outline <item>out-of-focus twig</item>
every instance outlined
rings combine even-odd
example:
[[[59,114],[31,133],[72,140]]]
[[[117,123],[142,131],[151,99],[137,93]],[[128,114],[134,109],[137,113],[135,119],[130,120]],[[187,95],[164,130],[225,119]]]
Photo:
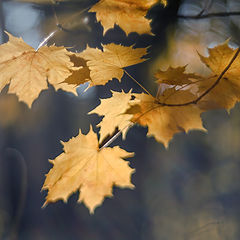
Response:
[[[195,20],[211,18],[218,17],[223,17],[236,16],[240,16],[240,11],[234,11],[232,12],[220,12],[204,14],[198,15],[200,14],[196,15],[177,15],[177,18],[184,19],[190,19]]]

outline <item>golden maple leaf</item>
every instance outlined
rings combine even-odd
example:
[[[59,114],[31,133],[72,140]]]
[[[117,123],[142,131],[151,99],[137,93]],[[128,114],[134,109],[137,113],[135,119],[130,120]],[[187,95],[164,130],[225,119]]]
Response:
[[[96,17],[99,22],[103,25],[104,31],[104,35],[107,30],[113,28],[115,24],[119,25],[126,33],[127,35],[131,32],[136,32],[140,34],[151,34],[150,21],[149,19],[145,18],[147,12],[152,6],[158,2],[158,0],[101,0],[93,6],[89,11],[92,12],[96,12]],[[167,2],[166,0],[159,1],[166,6]]]
[[[198,104],[205,110],[217,108],[224,108],[228,110],[234,106],[236,102],[240,100],[240,56],[238,55],[224,75],[218,83]],[[228,46],[228,41],[223,44],[215,47],[209,50],[209,57],[205,57],[200,55],[201,60],[212,70],[213,74],[199,83],[199,94],[201,94],[213,85],[217,80],[220,75],[230,62],[236,53],[237,49],[233,49]]]
[[[231,82],[224,78],[220,80],[220,81],[213,89],[198,102],[198,104],[202,110],[206,110],[219,109],[223,108],[229,110],[235,106],[236,102],[238,102],[240,98],[240,92],[237,86],[234,85],[230,83]],[[218,77],[214,76],[204,79],[199,83],[198,88],[199,95],[200,95],[212,86],[216,81]]]
[[[31,108],[32,103],[39,95],[41,91],[48,88],[48,82],[53,85],[56,90],[61,89],[73,92],[75,92],[75,86],[69,85],[71,84],[62,83],[66,78],[72,74],[72,72],[80,68],[78,67],[74,67],[69,57],[74,53],[69,52],[63,47],[49,46],[51,47],[43,46],[37,51],[33,48],[25,43],[21,38],[16,38],[9,34],[9,42],[6,43],[0,46],[0,87],[0,91],[8,84],[10,84],[9,89],[9,93],[15,93],[18,97],[20,101],[24,101]]]
[[[192,73],[185,73],[186,67],[187,66],[181,66],[183,67],[172,68],[174,67],[169,67],[166,71],[158,70],[155,74],[156,82],[160,84],[163,83],[170,85],[182,85],[189,84],[195,82],[200,79],[202,79],[202,77]]]
[[[91,114],[95,113],[99,115],[104,115],[104,117],[101,122],[96,126],[100,126],[100,142],[109,135],[112,135],[118,126],[118,130],[122,130],[123,139],[124,139],[131,123],[132,114],[124,114],[129,107],[129,103],[131,99],[132,95],[131,91],[127,93],[121,92],[116,92],[112,91],[112,97],[105,99],[101,99],[101,104],[89,113],[90,114]]]
[[[205,130],[205,129],[202,125],[202,121],[200,115],[202,111],[196,105],[192,104],[184,106],[164,106],[158,103],[158,101],[163,103],[170,104],[183,104],[190,101],[194,100],[195,96],[189,91],[185,90],[177,90],[174,88],[170,88],[165,90],[158,100],[147,94],[143,93],[134,95],[139,102],[134,103],[131,108],[126,112],[130,114],[134,114],[132,121],[144,126],[148,126],[148,136],[154,136],[156,140],[163,143],[165,147],[168,147],[169,142],[172,138],[174,134],[183,131],[187,132],[194,129]]]
[[[146,60],[141,57],[147,54],[147,48],[136,48],[128,47],[111,43],[112,44],[103,45],[103,51],[93,48],[86,47],[88,48],[81,53],[77,56],[81,57],[87,61],[87,65],[90,70],[90,75],[91,79],[89,87],[97,85],[103,85],[114,78],[121,80],[122,76],[123,76],[124,72],[123,68],[140,63]]]
[[[125,151],[117,146],[112,148],[108,147],[100,149],[98,143],[97,136],[90,127],[90,130],[88,134],[84,135],[80,132],[78,136],[71,139],[67,143],[62,143],[64,147],[64,153],[60,154],[56,159],[50,162],[54,165],[53,167],[46,176],[46,179],[42,188],[48,190],[48,194],[44,206],[50,202],[54,202],[60,199],[66,201],[71,194],[79,190],[79,202],[83,201],[85,205],[89,208],[90,212],[93,213],[95,208],[103,202],[104,198],[112,196],[112,187],[113,185],[124,188],[134,188],[134,186],[131,182],[131,175],[135,170],[129,167],[129,162],[122,159],[125,158],[133,157],[134,154]]]

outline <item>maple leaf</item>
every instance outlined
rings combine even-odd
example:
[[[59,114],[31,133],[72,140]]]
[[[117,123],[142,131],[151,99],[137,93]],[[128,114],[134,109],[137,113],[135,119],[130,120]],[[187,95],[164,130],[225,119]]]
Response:
[[[54,202],[60,199],[66,201],[71,194],[79,190],[79,202],[83,201],[85,205],[89,208],[90,212],[93,213],[95,208],[103,202],[104,198],[112,196],[112,187],[113,185],[124,188],[134,188],[134,186],[131,182],[131,175],[135,170],[129,167],[129,162],[122,159],[125,158],[133,157],[134,154],[125,151],[117,146],[112,148],[108,147],[100,149],[98,143],[97,136],[90,127],[89,134],[85,135],[80,132],[78,136],[71,139],[67,142],[62,142],[64,149],[64,153],[60,154],[55,160],[51,160],[53,167],[46,176],[43,188],[48,190],[48,194],[44,206],[50,202]]]
[[[238,102],[240,98],[240,94],[239,89],[228,81],[228,80],[224,78],[220,80],[220,81],[213,89],[198,102],[199,107],[204,110],[221,109],[223,108],[229,110],[235,106],[236,102]],[[198,87],[198,91],[199,95],[200,95],[212,86],[216,81],[218,77],[214,76],[205,79],[199,83]]]
[[[116,92],[112,91],[112,97],[105,99],[101,99],[101,104],[89,113],[90,114],[96,113],[96,114],[100,115],[104,115],[104,117],[101,122],[97,125],[101,128],[100,131],[100,142],[109,135],[112,135],[116,129],[117,126],[119,130],[122,130],[122,135],[124,140],[125,139],[127,131],[129,130],[128,126],[131,125],[131,121],[132,115],[130,114],[124,114],[129,107],[129,103],[131,99],[132,95],[131,91],[127,93],[121,92]]]
[[[8,84],[10,84],[9,89],[9,93],[14,93],[18,96],[20,101],[24,101],[30,108],[33,101],[37,98],[41,91],[48,88],[47,80],[51,84],[57,89],[68,90],[74,92],[71,86],[61,82],[73,73],[70,72],[79,69],[78,67],[74,67],[72,62],[70,60],[69,56],[73,54],[69,52],[63,47],[49,46],[51,47],[43,46],[37,51],[33,48],[25,43],[21,38],[14,37],[9,33],[9,42],[6,43],[0,46],[0,73],[1,71],[0,80],[0,91]]]
[[[127,35],[131,32],[136,32],[140,34],[151,34],[150,20],[145,18],[147,12],[152,6],[158,2],[158,0],[101,0],[93,6],[89,11],[92,12],[96,12],[96,17],[99,22],[103,25],[105,35],[106,31],[114,27],[115,24],[119,25],[126,33]],[[159,1],[166,6],[167,2],[166,0]]]
[[[163,143],[167,149],[169,142],[172,138],[174,134],[183,131],[187,132],[193,129],[204,130],[206,129],[202,126],[202,121],[200,115],[202,111],[197,106],[193,104],[184,106],[164,106],[158,103],[158,101],[163,103],[170,104],[182,104],[193,100],[195,97],[190,91],[184,90],[177,90],[174,88],[170,88],[165,90],[158,100],[151,96],[147,94],[143,93],[134,95],[139,102],[134,103],[128,111],[127,109],[127,113],[134,114],[132,121],[141,125],[148,127],[148,136],[154,136],[156,140]]]
[[[91,79],[89,87],[97,85],[103,85],[114,78],[121,80],[122,76],[123,76],[124,72],[123,68],[140,63],[146,60],[141,57],[147,54],[147,48],[139,48],[133,49],[132,47],[128,47],[111,43],[112,44],[103,45],[103,51],[93,48],[86,47],[88,48],[78,55],[87,61],[87,65],[90,70],[90,77]]]
[[[183,86],[181,85],[189,84],[195,82],[200,79],[202,79],[202,77],[192,73],[185,73],[186,67],[187,66],[181,66],[183,67],[172,68],[174,67],[169,67],[166,71],[158,70],[155,74],[156,80],[157,78],[156,82],[160,84],[163,83],[170,85],[178,85]]]
[[[224,108],[228,110],[232,108],[240,98],[240,56],[238,55],[224,75],[220,80],[216,86],[198,103],[205,110],[217,108]],[[237,49],[233,49],[228,46],[228,41],[223,44],[215,47],[209,50],[209,57],[205,57],[200,55],[201,60],[212,70],[213,74],[207,78],[203,79],[203,81],[199,82],[199,94],[201,94],[214,84],[223,71],[227,66],[233,58],[237,51]]]

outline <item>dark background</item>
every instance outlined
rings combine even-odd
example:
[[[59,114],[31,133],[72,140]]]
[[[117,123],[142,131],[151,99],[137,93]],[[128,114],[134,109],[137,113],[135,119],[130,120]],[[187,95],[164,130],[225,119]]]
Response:
[[[110,97],[110,89],[127,91],[132,88],[137,92],[142,91],[125,75],[121,84],[114,79],[105,86],[91,88],[84,94],[83,87],[79,87],[77,97],[62,91],[55,91],[50,85],[48,90],[43,91],[30,109],[23,103],[18,101],[15,95],[7,94],[7,87],[0,93],[0,239],[43,240],[57,239],[106,240],[176,240],[240,240],[239,222],[240,210],[240,110],[238,105],[228,113],[223,110],[217,110],[202,114],[203,121],[208,133],[193,131],[188,134],[177,134],[171,142],[168,150],[151,138],[146,138],[147,129],[135,126],[129,131],[126,141],[119,139],[112,145],[120,144],[126,151],[136,152],[135,157],[131,159],[131,166],[137,170],[131,179],[137,188],[133,190],[114,188],[114,197],[105,199],[103,205],[97,208],[94,215],[90,215],[88,209],[82,204],[77,204],[77,193],[70,197],[67,204],[60,201],[41,209],[47,192],[40,192],[45,176],[51,166],[47,159],[53,159],[63,151],[59,140],[67,141],[81,129],[87,134],[90,124],[95,125],[101,119],[94,115],[86,114],[99,104],[99,98]],[[203,14],[218,12],[240,11],[240,3],[236,0],[201,0],[169,1],[169,5],[165,8],[160,5],[156,6],[148,13],[148,17],[153,18],[152,26],[155,36],[139,35],[133,32],[127,36],[118,26],[104,34],[100,24],[96,22],[95,14],[85,12],[68,21],[68,18],[81,11],[96,1],[82,1],[78,0],[54,4],[35,4],[16,1],[0,1],[0,39],[2,43],[7,40],[4,30],[21,37],[29,44],[35,47],[50,33],[57,29],[54,11],[65,28],[60,31],[48,42],[71,47],[75,50],[82,51],[88,43],[91,47],[100,47],[102,43],[114,42],[129,45],[136,43],[138,48],[151,45],[149,56],[152,60],[127,69],[131,74],[152,92],[156,92],[157,87],[154,82],[153,73],[158,68],[165,69],[169,65],[175,66],[189,64],[186,69],[206,75],[207,70],[199,61],[197,51],[203,54],[207,53],[206,49],[231,38],[230,43],[233,47],[239,44],[239,31],[240,16],[233,16],[192,20],[178,17],[181,15],[197,15],[203,10]]]

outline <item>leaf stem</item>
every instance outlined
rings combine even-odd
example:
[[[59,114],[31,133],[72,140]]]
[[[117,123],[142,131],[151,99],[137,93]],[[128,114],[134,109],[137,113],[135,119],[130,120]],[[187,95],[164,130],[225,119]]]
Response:
[[[43,38],[45,39],[41,42],[40,43],[36,49],[35,51],[37,51],[48,42],[48,40],[52,38],[56,33],[56,32],[60,31],[57,29],[55,30],[49,34],[46,38]]]
[[[125,70],[123,69],[124,72],[138,85],[145,91],[148,95],[153,96],[146,88],[142,85],[131,75]]]
[[[101,150],[106,147],[108,147],[111,143],[115,141],[125,129],[129,128],[133,125],[135,124],[133,123],[129,123],[129,124],[124,127],[124,128],[120,130],[109,139],[99,150]]]

